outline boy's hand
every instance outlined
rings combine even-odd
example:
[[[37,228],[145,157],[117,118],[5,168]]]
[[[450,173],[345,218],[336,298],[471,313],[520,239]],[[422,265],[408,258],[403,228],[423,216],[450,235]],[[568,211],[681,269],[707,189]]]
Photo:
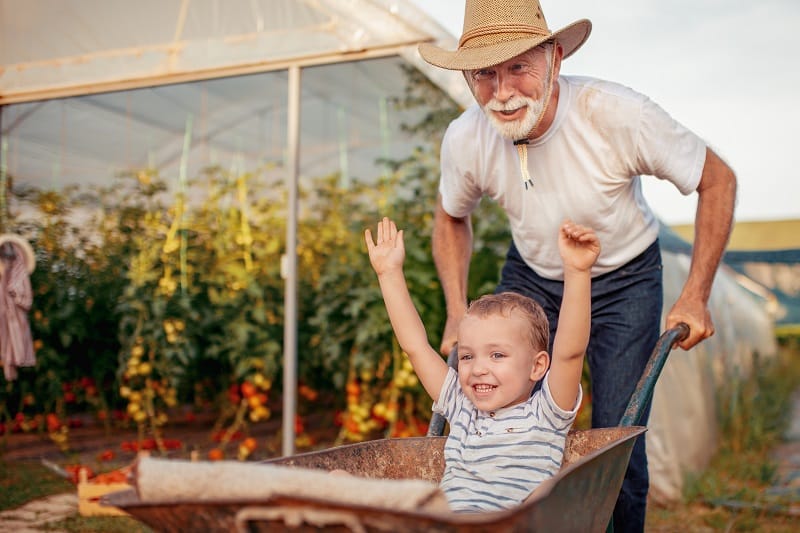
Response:
[[[577,224],[567,220],[562,225],[559,232],[559,249],[564,265],[565,270],[582,271],[589,271],[598,258],[600,251],[600,243],[595,233],[591,228]]]
[[[373,239],[370,229],[366,229],[365,234],[365,240],[367,245],[370,261],[374,269],[379,276],[393,270],[402,270],[405,255],[403,235],[403,230],[398,231],[394,222],[385,216],[378,224],[377,229],[377,242],[373,244]]]

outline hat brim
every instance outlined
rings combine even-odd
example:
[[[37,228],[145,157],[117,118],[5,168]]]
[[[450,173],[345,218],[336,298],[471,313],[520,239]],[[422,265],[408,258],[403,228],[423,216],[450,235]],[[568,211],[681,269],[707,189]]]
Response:
[[[28,241],[22,237],[16,234],[7,233],[5,234],[0,234],[0,246],[6,243],[14,243],[21,249],[27,270],[29,274],[35,270],[36,258],[34,250]]]
[[[563,58],[567,58],[585,43],[591,32],[591,22],[587,19],[581,19],[547,36],[540,36],[503,42],[479,48],[460,48],[455,51],[448,51],[429,43],[421,43],[418,47],[419,53],[425,61],[435,66],[451,70],[471,70],[489,67],[502,63],[519,55],[547,41],[555,39],[560,43],[563,49]]]

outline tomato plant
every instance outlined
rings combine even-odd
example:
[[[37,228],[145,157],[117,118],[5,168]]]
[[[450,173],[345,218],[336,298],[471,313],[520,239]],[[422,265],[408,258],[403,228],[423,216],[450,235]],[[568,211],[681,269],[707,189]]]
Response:
[[[149,168],[123,173],[103,188],[68,188],[58,192],[34,189],[12,191],[14,230],[29,239],[37,253],[37,267],[31,279],[35,294],[30,320],[38,361],[37,368],[21,369],[19,379],[0,388],[0,432],[40,431],[68,450],[70,425],[81,422],[74,415],[89,412],[110,431],[115,424],[139,428],[139,439],[127,448],[167,450],[171,441],[166,438],[171,420],[190,420],[195,414],[176,410],[187,406],[218,416],[211,433],[218,444],[213,456],[224,457],[228,443],[236,443],[239,458],[247,459],[256,448],[249,429],[271,418],[270,401],[282,393],[284,286],[280,265],[286,250],[287,194],[280,162],[270,162],[248,173],[231,173],[215,166],[177,185]],[[384,215],[393,216],[406,231],[407,274],[410,291],[435,347],[444,323],[444,304],[429,246],[438,181],[438,140],[447,122],[460,110],[411,69],[408,93],[396,105],[405,109],[426,105],[435,111],[405,129],[425,142],[404,160],[383,161],[383,174],[342,184],[339,174],[301,179],[298,237],[298,364],[301,417],[296,422],[299,446],[314,445],[305,416],[318,410],[339,411],[340,440],[352,441],[375,437],[423,434],[430,415],[430,401],[396,343],[363,242],[363,231]],[[474,216],[476,251],[471,270],[469,296],[492,289],[509,239],[503,213],[488,201]]]

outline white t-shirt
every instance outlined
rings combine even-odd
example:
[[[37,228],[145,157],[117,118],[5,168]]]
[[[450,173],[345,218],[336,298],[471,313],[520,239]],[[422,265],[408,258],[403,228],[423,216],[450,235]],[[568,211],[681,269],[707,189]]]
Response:
[[[560,409],[551,396],[547,374],[540,389],[525,402],[488,412],[478,410],[462,392],[456,370],[449,368],[438,399],[433,406],[433,411],[441,414],[449,421],[450,431],[444,448],[445,468],[440,485],[452,510],[470,512],[499,510],[513,507],[524,501],[541,482],[557,473],[561,466],[567,433],[575,419],[582,397],[581,388],[573,410]]]
[[[540,277],[563,280],[563,270],[557,244],[557,231],[564,219],[593,227],[602,245],[601,254],[592,270],[593,277],[614,270],[639,255],[658,237],[658,222],[642,195],[640,175],[651,175],[670,181],[686,196],[697,189],[705,161],[706,143],[646,97],[622,85],[590,78],[561,76],[559,102],[554,122],[543,136],[527,146],[529,172],[535,186],[526,190],[523,182],[518,151],[511,141],[500,136],[477,105],[471,106],[447,128],[442,144],[440,191],[444,210],[453,217],[468,216],[484,195],[493,198],[507,213],[513,238],[522,258]]]

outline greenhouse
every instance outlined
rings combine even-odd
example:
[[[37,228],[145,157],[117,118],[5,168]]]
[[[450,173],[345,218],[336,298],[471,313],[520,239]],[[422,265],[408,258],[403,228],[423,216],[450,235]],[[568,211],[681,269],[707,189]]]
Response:
[[[20,374],[40,397],[49,379],[50,398],[59,398],[64,384],[91,378],[96,387],[127,387],[126,396],[80,394],[84,405],[115,407],[152,428],[164,428],[168,411],[148,406],[131,410],[131,395],[148,394],[169,408],[179,399],[210,409],[219,391],[241,403],[241,382],[262,384],[240,416],[254,424],[269,418],[266,397],[270,390],[281,391],[282,455],[294,454],[302,429],[298,401],[326,387],[349,401],[340,435],[345,442],[384,435],[420,435],[430,411],[397,348],[363,250],[360,231],[383,211],[416,223],[409,267],[412,288],[431,337],[438,337],[443,321],[443,302],[430,255],[430,227],[438,175],[438,142],[445,124],[473,100],[461,75],[429,67],[417,54],[416,45],[430,40],[454,48],[456,39],[409,2],[400,0],[78,0],[63,2],[0,0],[0,132],[2,136],[1,232],[24,235],[36,249],[37,265],[31,279],[36,295],[30,318],[40,364]],[[674,352],[657,387],[648,433],[653,497],[668,501],[679,497],[687,472],[701,470],[713,452],[716,435],[713,389],[730,372],[749,372],[752,353],[774,354],[773,319],[762,299],[744,288],[728,268],[719,272],[711,302],[718,334],[690,352]],[[470,290],[475,293],[492,288],[507,244],[503,217],[487,204],[477,235]],[[664,232],[665,310],[676,298],[689,267],[686,244]],[[368,415],[377,404],[399,410],[379,423]],[[16,401],[33,392],[18,391],[9,396]]]

